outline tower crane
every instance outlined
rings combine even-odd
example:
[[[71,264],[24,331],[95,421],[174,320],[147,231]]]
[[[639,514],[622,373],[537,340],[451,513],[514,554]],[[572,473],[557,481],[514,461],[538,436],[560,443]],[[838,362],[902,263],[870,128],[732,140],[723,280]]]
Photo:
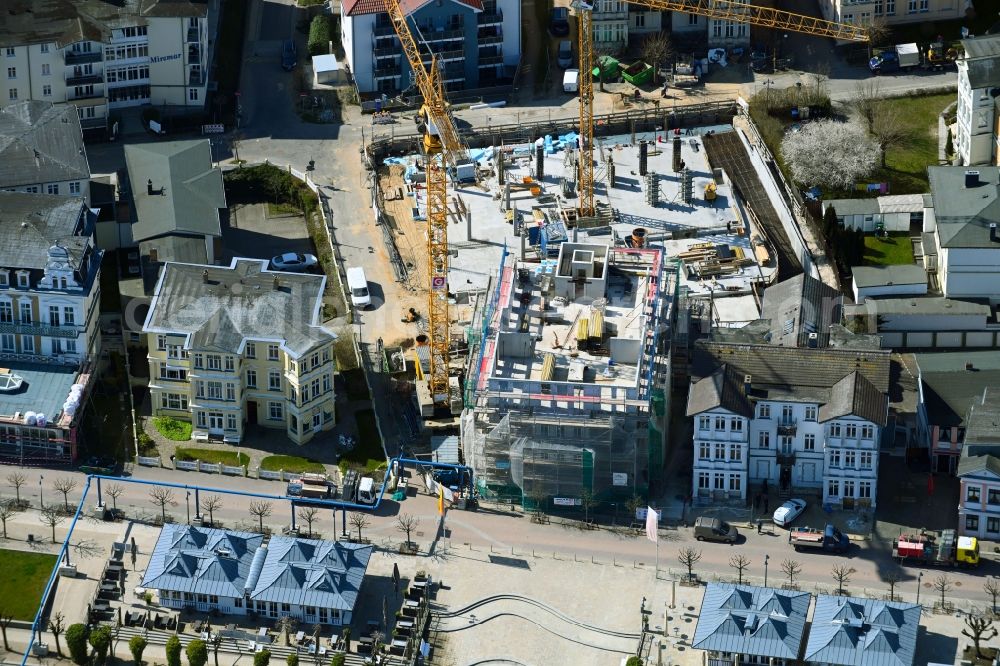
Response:
[[[637,5],[650,10],[683,12],[708,18],[735,22],[850,41],[868,41],[869,37],[864,27],[856,24],[839,23],[771,8],[752,5],[736,0],[628,0],[629,4]],[[594,192],[593,133],[593,40],[591,16],[593,5],[587,0],[573,0],[571,7],[575,9],[578,17],[578,45],[580,62],[579,97],[580,139],[580,152],[578,164],[578,214],[582,217],[595,215]]]
[[[463,144],[449,112],[438,62],[432,53],[429,69],[425,67],[422,57],[399,0],[386,0],[386,9],[412,71],[415,81],[424,101],[420,112],[425,124],[423,146],[427,191],[427,207],[428,308],[427,315],[430,358],[429,391],[435,405],[446,404],[449,398],[449,355],[450,333],[449,307],[447,297],[449,259],[448,248],[448,218],[447,180],[449,168],[453,170],[467,155],[467,150]]]

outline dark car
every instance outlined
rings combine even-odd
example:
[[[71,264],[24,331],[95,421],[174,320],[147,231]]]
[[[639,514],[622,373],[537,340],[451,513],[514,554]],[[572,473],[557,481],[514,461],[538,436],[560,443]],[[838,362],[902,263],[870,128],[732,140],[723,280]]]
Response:
[[[555,7],[550,10],[549,30],[552,35],[556,37],[564,37],[569,35],[570,30],[568,18],[569,14],[567,8],[561,7]]]
[[[297,49],[293,40],[284,40],[282,48],[282,55],[281,60],[282,68],[287,71],[293,71],[297,64]]]

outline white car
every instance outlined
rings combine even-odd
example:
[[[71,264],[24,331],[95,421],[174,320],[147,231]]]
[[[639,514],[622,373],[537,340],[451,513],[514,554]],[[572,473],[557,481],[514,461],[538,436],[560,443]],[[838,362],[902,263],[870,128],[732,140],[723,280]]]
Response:
[[[801,499],[790,499],[781,505],[773,514],[773,520],[774,524],[784,527],[789,525],[798,517],[802,514],[807,505],[806,501]]]
[[[305,271],[317,266],[318,262],[317,257],[311,254],[289,253],[284,254],[273,257],[271,261],[272,270],[289,271]]]

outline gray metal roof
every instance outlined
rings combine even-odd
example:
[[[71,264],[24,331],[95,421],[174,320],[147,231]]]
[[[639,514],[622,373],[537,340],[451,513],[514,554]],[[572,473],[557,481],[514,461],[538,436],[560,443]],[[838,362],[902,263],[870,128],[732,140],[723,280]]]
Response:
[[[45,415],[50,423],[57,422],[73,385],[78,379],[78,371],[77,367],[45,363],[27,363],[4,360],[0,364],[12,374],[19,376],[24,380],[21,388],[17,391],[0,393],[0,416],[11,418],[18,412],[24,414],[29,411]],[[0,332],[8,332],[5,328],[14,328],[11,324],[0,324]]]
[[[783,347],[759,344],[735,344],[701,340],[696,342],[690,371],[692,379],[687,411],[690,416],[720,405],[748,416],[750,407],[741,405],[741,400],[782,400],[812,402],[824,405],[828,419],[852,413],[884,425],[890,378],[890,351],[878,349],[858,349]],[[736,394],[744,394],[743,381],[746,374],[751,376],[750,394],[740,399]],[[847,405],[861,412],[844,411]],[[738,410],[726,405],[738,406]]]
[[[880,286],[909,285],[927,284],[927,278],[925,270],[920,266],[913,264],[907,265],[867,266],[856,266],[851,269],[854,282],[857,288],[864,288]]]
[[[819,595],[814,610],[804,660],[808,662],[844,666],[912,666],[915,658],[921,608],[915,604],[868,599]]]
[[[41,101],[23,101],[0,109],[0,188],[12,188],[35,184],[65,181],[87,181],[90,177],[90,171],[84,146],[80,122],[74,105],[55,105]]]
[[[961,40],[964,52],[963,60],[967,65],[970,84],[973,89],[1000,86],[1000,35],[985,35]]]
[[[801,274],[765,289],[761,318],[770,320],[770,344],[787,346],[807,346],[810,333],[817,333],[817,346],[828,347],[831,325],[839,322],[842,316],[843,296],[839,291],[806,274]]]
[[[0,192],[0,267],[11,269],[43,269],[47,266],[49,249],[57,244],[67,250],[71,266],[76,270],[91,243],[90,234],[93,230],[88,228],[85,203],[82,198],[12,192]]]
[[[876,314],[897,315],[934,315],[938,314],[953,315],[981,315],[985,318],[990,316],[992,311],[988,303],[972,300],[965,300],[931,296],[924,296],[914,297],[910,296],[899,298],[876,297],[865,299],[864,308],[873,308]]]
[[[880,213],[880,208],[877,198],[856,198],[852,199],[846,199],[824,200],[822,207],[824,215],[829,208],[834,208],[837,217],[851,216],[856,215],[874,215]]]
[[[294,358],[322,342],[328,341],[334,336],[321,326],[320,313],[326,278],[320,275],[267,271],[267,260],[234,258],[229,267],[174,263],[166,263],[161,271],[143,331],[189,335],[188,348],[237,353],[246,339],[278,342]]]
[[[245,584],[256,549],[262,545],[264,537],[259,534],[190,526],[181,524],[165,524],[162,529],[142,580],[142,586],[153,589],[209,594],[233,598],[243,598]]]
[[[931,192],[933,196],[935,217],[941,246],[951,248],[1000,248],[1000,242],[990,241],[989,224],[1000,223],[1000,186],[1000,168],[989,166],[966,167],[944,166],[929,166],[928,171]],[[966,188],[965,183],[965,173],[968,169],[978,171],[978,185]]]
[[[455,464],[459,464],[460,460],[459,458],[460,438],[456,435],[451,435],[447,436],[431,436],[432,461],[437,462]]]
[[[794,661],[799,658],[806,619],[811,597],[809,593],[727,583],[709,583],[704,594],[692,644],[693,649],[780,658]]]
[[[134,240],[141,241],[173,233],[222,236],[219,209],[227,207],[221,170],[213,166],[210,143],[207,139],[144,144],[125,145],[125,155],[136,220],[132,230]]]
[[[177,262],[182,263],[203,264],[208,263],[206,244],[203,236],[188,236],[170,235],[140,242],[140,254],[145,257],[151,257],[151,251],[156,253],[156,263]]]
[[[929,424],[944,427],[962,426],[974,401],[981,400],[984,389],[990,386],[1000,387],[1000,354],[995,351],[970,351],[957,352],[939,352],[914,355],[922,384],[924,404]],[[967,369],[966,364],[972,364],[971,369]]]
[[[251,600],[269,601],[350,611],[354,608],[374,547],[368,545],[273,536],[268,543],[267,552],[259,577],[250,595]]]
[[[981,396],[972,403],[967,419],[965,445],[1000,445],[1000,386],[985,387]]]
[[[5,0],[3,4],[5,12],[4,20],[0,22],[0,47],[54,42],[60,47],[84,40],[100,41],[106,38],[112,28],[128,25],[145,24],[144,17],[176,16],[181,17],[204,17],[207,13],[208,0],[57,0]]]
[[[956,472],[959,477],[984,472],[988,472],[1000,478],[1000,457],[988,454],[971,456],[963,449]]]

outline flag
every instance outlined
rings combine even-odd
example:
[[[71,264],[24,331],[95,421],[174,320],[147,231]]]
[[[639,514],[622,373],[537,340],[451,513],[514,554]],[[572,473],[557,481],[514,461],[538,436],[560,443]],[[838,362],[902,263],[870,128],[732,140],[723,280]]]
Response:
[[[439,515],[444,515],[444,492],[443,487],[439,483],[438,490],[438,511]]]
[[[651,507],[647,507],[646,520],[646,535],[649,540],[655,543],[658,542],[658,521],[659,515]]]

